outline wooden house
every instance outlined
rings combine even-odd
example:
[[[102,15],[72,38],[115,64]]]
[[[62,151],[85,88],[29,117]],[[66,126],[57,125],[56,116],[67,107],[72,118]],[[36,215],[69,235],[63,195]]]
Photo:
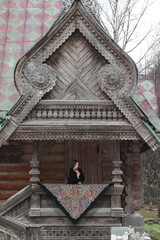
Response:
[[[133,101],[132,96],[137,85],[138,77],[137,69],[133,61],[106,33],[88,9],[88,1],[75,0],[71,6],[67,6],[46,35],[28,52],[18,62],[15,71],[15,83],[21,97],[8,114],[8,119],[4,121],[0,134],[0,179],[1,183],[0,190],[0,233],[1,239],[39,240],[100,239],[129,239],[132,235],[132,239],[143,239],[143,218],[139,215],[140,203],[140,156],[141,150],[148,146],[154,151],[158,148],[160,144],[153,127],[146,116]],[[74,159],[78,159],[86,177],[85,184],[102,184],[115,183],[76,224],[72,223],[58,206],[43,190],[37,183],[60,184],[66,184],[69,169]]]

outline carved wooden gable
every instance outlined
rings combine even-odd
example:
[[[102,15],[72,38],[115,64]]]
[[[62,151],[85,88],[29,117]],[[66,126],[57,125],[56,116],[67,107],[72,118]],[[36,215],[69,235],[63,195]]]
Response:
[[[86,10],[87,1],[81,0],[76,0],[68,10],[62,14],[44,38],[39,41],[18,63],[15,72],[15,82],[18,89],[22,96],[10,112],[12,117],[1,133],[0,140],[2,145],[10,136],[10,139],[96,139],[128,139],[137,140],[142,139],[154,150],[159,147],[159,140],[150,129],[145,121],[147,120],[143,114],[136,106],[130,97],[134,93],[137,83],[137,70],[135,64],[103,30]]]

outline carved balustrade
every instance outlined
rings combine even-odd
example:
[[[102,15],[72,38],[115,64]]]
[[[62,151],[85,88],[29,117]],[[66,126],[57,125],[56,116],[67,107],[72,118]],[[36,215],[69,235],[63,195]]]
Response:
[[[108,120],[116,121],[120,120],[124,120],[123,114],[115,107],[112,103],[103,101],[103,103],[98,101],[91,103],[93,102],[88,103],[84,101],[80,101],[80,103],[72,103],[71,101],[61,102],[61,103],[57,101],[47,101],[43,100],[30,114],[28,117],[30,119],[46,119],[44,118],[51,119],[81,119]]]

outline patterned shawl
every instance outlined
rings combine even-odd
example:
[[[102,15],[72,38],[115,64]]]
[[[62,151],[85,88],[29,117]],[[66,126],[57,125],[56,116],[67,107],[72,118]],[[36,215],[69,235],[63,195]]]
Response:
[[[39,184],[42,188],[47,194],[47,195],[51,196],[53,200],[55,200],[58,205],[63,211],[66,215],[73,223],[77,223],[78,220],[92,207],[96,200],[106,192],[113,184],[114,183],[108,184],[84,184],[80,185],[74,184],[43,184],[39,183]]]

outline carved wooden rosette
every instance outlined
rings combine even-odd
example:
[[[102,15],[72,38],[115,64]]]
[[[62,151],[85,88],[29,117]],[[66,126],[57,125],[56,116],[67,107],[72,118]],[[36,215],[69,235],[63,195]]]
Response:
[[[50,90],[55,86],[56,78],[56,74],[53,68],[52,68],[46,64],[37,64],[37,62],[33,60],[32,60],[27,63],[25,68],[24,71],[24,75],[29,82],[35,89],[43,92],[44,90],[46,93],[46,88],[48,92]]]
[[[104,68],[103,66],[99,72],[99,83],[100,87],[107,95],[111,96],[111,95],[119,97],[121,96],[125,96],[129,94],[130,94],[130,90],[132,87],[132,81],[130,76],[131,75],[126,72],[125,74],[125,69],[116,65],[107,64]]]

